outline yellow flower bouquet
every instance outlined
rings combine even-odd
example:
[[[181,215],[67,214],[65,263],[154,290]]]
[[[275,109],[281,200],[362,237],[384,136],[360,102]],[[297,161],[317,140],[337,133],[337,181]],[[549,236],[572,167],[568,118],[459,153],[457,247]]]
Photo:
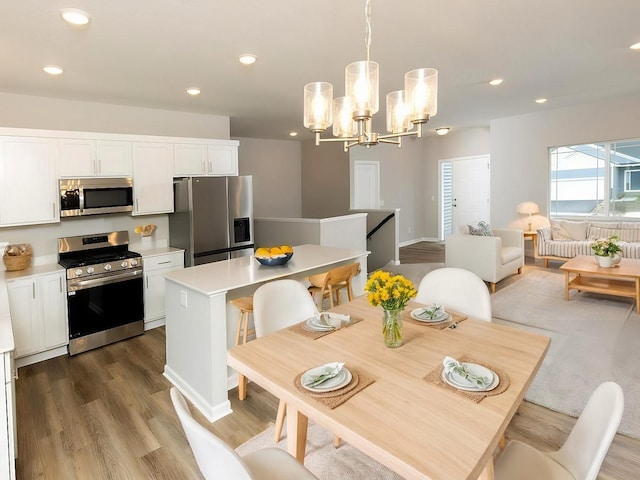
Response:
[[[373,306],[382,306],[384,311],[383,329],[383,333],[386,345],[393,348],[398,347],[402,344],[402,328],[401,313],[405,308],[410,299],[416,296],[417,292],[412,282],[401,275],[392,275],[388,272],[382,271],[376,271],[369,278],[365,286],[365,290],[368,294],[368,301]]]

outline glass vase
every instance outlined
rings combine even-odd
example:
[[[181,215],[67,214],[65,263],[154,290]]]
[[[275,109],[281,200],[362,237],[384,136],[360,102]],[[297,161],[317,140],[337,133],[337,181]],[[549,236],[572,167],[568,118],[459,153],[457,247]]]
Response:
[[[402,322],[401,315],[403,310],[399,309],[390,310],[384,309],[383,324],[383,333],[385,345],[390,348],[396,348],[402,345]]]

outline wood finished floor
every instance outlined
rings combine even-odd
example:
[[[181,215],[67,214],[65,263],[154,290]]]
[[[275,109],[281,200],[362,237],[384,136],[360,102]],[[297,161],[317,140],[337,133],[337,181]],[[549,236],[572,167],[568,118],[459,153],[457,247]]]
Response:
[[[72,357],[60,357],[19,369],[17,385],[18,448],[17,475],[18,480],[45,479],[59,480],[144,479],[194,479],[201,478],[169,399],[170,384],[162,375],[165,359],[165,328],[157,328],[137,337]],[[197,411],[195,417],[232,446],[236,447],[268,427],[275,418],[278,400],[251,382],[245,402],[237,401],[237,391],[230,392],[233,413],[210,425]],[[576,419],[525,402],[509,426],[506,437],[522,439],[539,448],[555,449],[563,442]],[[602,480],[635,480],[640,478],[640,441],[617,435],[598,477]],[[444,251],[442,245],[423,243],[401,248],[400,257],[402,263],[444,262]],[[526,269],[543,268],[527,259]],[[498,284],[502,288],[514,279]]]

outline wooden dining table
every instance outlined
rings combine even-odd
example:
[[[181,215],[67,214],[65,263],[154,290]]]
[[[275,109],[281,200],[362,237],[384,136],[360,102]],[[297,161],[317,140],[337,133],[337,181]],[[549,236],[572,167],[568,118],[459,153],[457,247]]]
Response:
[[[403,345],[395,349],[384,346],[382,331],[382,310],[369,305],[364,295],[331,310],[349,315],[353,321],[348,325],[316,339],[293,326],[228,350],[228,365],[287,403],[287,444],[289,453],[304,462],[307,426],[309,421],[316,423],[407,479],[493,479],[493,454],[540,366],[551,341],[548,337],[489,322],[458,316],[456,328],[439,328],[407,318],[403,321]],[[335,361],[344,362],[346,367],[373,382],[337,406],[328,406],[298,385],[300,374],[311,368]],[[502,384],[496,390],[501,392],[478,400],[437,380],[445,356],[478,362],[500,373]],[[405,316],[416,304],[412,303],[406,310]]]

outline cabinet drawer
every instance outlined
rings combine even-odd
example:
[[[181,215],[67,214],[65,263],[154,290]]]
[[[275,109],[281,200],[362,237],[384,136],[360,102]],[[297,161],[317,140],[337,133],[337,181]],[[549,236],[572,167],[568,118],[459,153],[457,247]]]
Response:
[[[146,272],[161,269],[179,267],[184,267],[184,252],[175,252],[172,253],[147,257],[143,257],[144,262],[143,267]]]

